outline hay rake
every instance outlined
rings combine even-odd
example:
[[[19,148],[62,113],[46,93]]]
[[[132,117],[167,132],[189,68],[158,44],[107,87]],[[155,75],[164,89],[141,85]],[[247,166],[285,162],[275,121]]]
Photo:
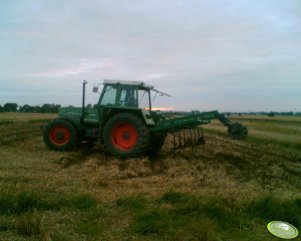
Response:
[[[205,144],[205,142],[203,134],[203,129],[199,127],[195,128],[185,129],[172,133],[173,139],[173,152],[177,151],[175,150],[191,147],[195,147],[199,145]]]

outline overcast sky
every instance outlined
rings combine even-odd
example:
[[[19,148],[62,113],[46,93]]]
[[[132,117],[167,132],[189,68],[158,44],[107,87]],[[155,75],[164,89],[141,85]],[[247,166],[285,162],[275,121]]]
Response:
[[[9,102],[16,102],[21,105],[50,103],[80,106],[82,81],[86,79],[89,83],[87,87],[88,102],[97,102],[98,95],[91,92],[94,83],[107,79],[141,80],[171,94],[171,98],[156,99],[155,106],[175,108],[179,110],[188,110],[193,109],[206,110],[217,109],[223,111],[284,111],[288,110],[301,111],[301,0],[156,0],[7,0],[0,2],[0,105]]]

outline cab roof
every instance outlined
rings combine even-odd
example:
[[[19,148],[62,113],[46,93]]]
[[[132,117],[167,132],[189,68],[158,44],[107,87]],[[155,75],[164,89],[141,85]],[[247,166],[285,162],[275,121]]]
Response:
[[[154,87],[149,85],[146,85],[144,82],[140,81],[136,81],[120,80],[109,80],[107,79],[102,82],[105,84],[117,84],[126,85],[139,86],[145,89],[150,89],[150,90],[154,89]]]
[[[116,84],[127,85],[136,86],[140,89],[145,90],[151,90],[162,95],[169,96],[170,98],[170,95],[168,94],[155,89],[153,86],[147,85],[143,82],[142,81],[138,81],[120,80],[110,80],[106,79],[102,82],[105,84]]]

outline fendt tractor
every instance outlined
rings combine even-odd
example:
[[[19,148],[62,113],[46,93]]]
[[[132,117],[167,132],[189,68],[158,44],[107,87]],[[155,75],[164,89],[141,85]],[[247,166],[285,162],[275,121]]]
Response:
[[[97,143],[102,143],[107,151],[114,155],[121,157],[127,157],[141,155],[154,155],[160,150],[164,143],[167,133],[173,136],[174,150],[204,143],[203,134],[202,130],[200,126],[209,123],[212,119],[217,119],[227,127],[230,138],[240,140],[246,137],[248,133],[248,129],[239,123],[233,123],[222,114],[216,111],[206,112],[193,111],[185,114],[178,112],[168,113],[152,110],[152,103],[157,95],[165,96],[169,95],[139,81],[126,81],[104,80],[103,86],[98,103],[92,108],[85,107],[85,92],[86,80],[83,84],[83,94],[82,107],[68,107],[60,108],[58,117],[45,126],[43,133],[44,140],[48,147],[54,150],[61,151],[74,149],[84,144],[91,146]],[[98,92],[98,86],[93,88],[93,92]]]

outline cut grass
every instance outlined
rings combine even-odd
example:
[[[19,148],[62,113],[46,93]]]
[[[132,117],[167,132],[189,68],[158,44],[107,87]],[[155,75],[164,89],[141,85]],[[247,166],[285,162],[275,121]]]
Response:
[[[210,241],[219,240],[232,240],[233,237],[239,237],[244,231],[244,240],[271,240],[270,234],[266,231],[259,234],[256,232],[272,220],[285,220],[300,228],[301,209],[300,198],[290,199],[283,199],[270,194],[244,203],[231,203],[227,200],[222,199],[209,199],[204,197],[176,192],[167,192],[160,198],[156,200],[148,200],[149,206],[144,210],[131,210],[134,217],[133,223],[129,227],[131,231],[139,235],[142,240],[149,237],[156,240],[206,240]],[[258,234],[252,238],[252,232]],[[168,208],[165,207],[168,203]]]
[[[39,240],[46,237],[47,233],[42,224],[43,213],[45,217],[49,211],[53,213],[57,212],[66,211],[75,213],[79,217],[72,226],[76,233],[89,237],[94,237],[101,233],[104,229],[102,224],[99,221],[102,214],[101,210],[96,207],[97,203],[95,199],[89,195],[85,194],[81,195],[61,196],[50,194],[47,196],[42,196],[32,191],[24,191],[17,193],[0,191],[0,217],[6,217],[5,221],[0,219],[0,232],[12,232],[16,231],[19,235],[33,238]],[[55,234],[56,240],[60,240],[60,238]],[[11,216],[15,219],[10,219]]]
[[[272,146],[270,145],[277,146],[283,148],[299,150],[301,149],[301,142],[299,142],[299,138],[295,140],[291,138],[288,140],[278,140],[273,138],[272,142],[271,140],[272,139],[264,136],[259,137],[259,136],[250,135],[243,141],[248,142],[251,144],[262,145],[267,145]],[[226,137],[228,136],[226,132],[226,130],[221,130],[220,128],[216,129],[209,127],[206,128],[206,133]]]
[[[57,114],[45,113],[12,113],[9,112],[5,113],[0,113],[0,123],[3,122],[14,122],[12,123],[19,122],[37,121],[46,120],[50,120],[55,118],[56,116],[57,118]]]
[[[14,223],[13,227],[17,232],[23,236],[25,236],[29,237],[34,236],[32,237],[38,236],[38,237],[43,233],[42,228],[41,221],[42,223],[42,215],[36,211],[32,211],[34,212],[28,212],[21,215],[17,217]]]
[[[62,208],[68,208],[82,210],[90,210],[96,208],[96,202],[94,198],[89,195],[85,194],[64,197],[56,195],[54,196],[44,197],[32,191],[22,191],[18,193],[14,192],[10,192],[0,191],[0,215],[19,215],[26,212],[30,212],[34,210],[59,210]]]
[[[292,209],[285,207],[286,201],[272,196],[272,203],[266,212],[266,206],[259,201],[252,201],[242,204],[236,203],[234,204],[222,199],[209,199],[195,195],[186,194],[177,192],[169,191],[161,197],[157,199],[136,197],[127,197],[127,201],[131,198],[131,203],[143,201],[145,207],[140,209],[141,205],[130,205],[129,214],[133,216],[132,222],[129,224],[127,233],[139,240],[230,240],[234,237],[238,237],[242,238],[241,234],[243,233],[244,238],[240,240],[271,240],[269,234],[266,230],[260,234],[256,232],[266,225],[265,224],[273,218],[277,219],[282,218],[286,218],[294,212],[300,211],[298,205],[298,198],[296,204]],[[287,211],[287,215],[283,216],[283,211],[278,210],[279,207]],[[298,223],[291,219],[287,219],[299,227]],[[268,213],[273,209],[273,217]],[[124,208],[125,205],[117,204],[118,206]],[[285,206],[278,205],[279,202]],[[128,208],[128,201],[125,206]],[[256,214],[260,211],[261,215]],[[257,233],[255,236],[251,233]]]
[[[265,195],[251,202],[246,209],[246,211],[251,217],[255,218],[259,218],[267,222],[271,220],[284,220],[298,227],[301,227],[301,197],[293,198],[289,199],[285,198],[278,198],[270,194]]]
[[[2,192],[4,191],[0,192],[0,213],[1,215],[5,215],[20,214],[35,209],[40,205],[40,201],[37,195],[31,192],[24,191],[19,193],[7,192]]]

